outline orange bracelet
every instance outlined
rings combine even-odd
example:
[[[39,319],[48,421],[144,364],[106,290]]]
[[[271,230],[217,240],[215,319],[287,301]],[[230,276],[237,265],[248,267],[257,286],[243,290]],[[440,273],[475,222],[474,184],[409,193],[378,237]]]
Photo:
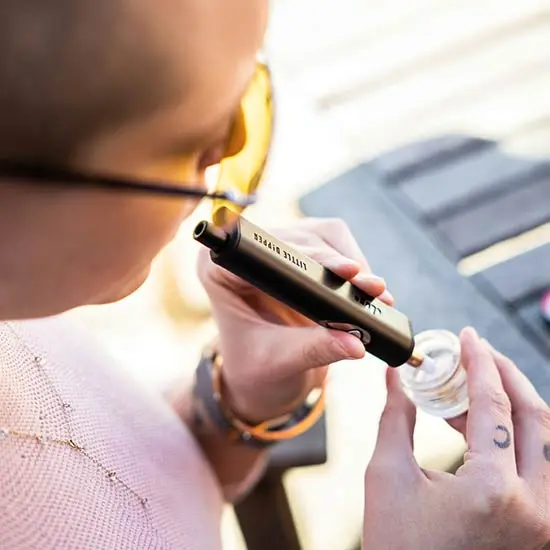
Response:
[[[212,382],[214,398],[229,423],[236,431],[238,436],[246,440],[253,439],[264,442],[278,442],[294,438],[301,435],[313,427],[322,415],[325,407],[325,382],[322,387],[315,390],[320,394],[312,405],[308,404],[308,398],[304,403],[294,414],[288,414],[284,422],[279,419],[266,421],[256,426],[250,425],[237,418],[224,401],[222,372],[223,360],[217,352],[212,355]],[[302,409],[305,414],[298,414]]]

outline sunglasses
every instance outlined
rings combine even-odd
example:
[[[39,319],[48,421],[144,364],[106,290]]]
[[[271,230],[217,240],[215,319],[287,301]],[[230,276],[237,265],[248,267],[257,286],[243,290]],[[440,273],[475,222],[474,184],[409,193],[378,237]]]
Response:
[[[7,160],[0,160],[0,177],[5,178],[41,181],[54,185],[62,185],[68,182],[73,185],[122,191],[140,192],[173,197],[204,198],[212,200],[212,220],[215,225],[222,226],[232,223],[248,206],[255,203],[271,145],[273,130],[274,112],[271,77],[268,67],[265,63],[258,63],[256,72],[243,97],[228,140],[225,153],[220,163],[216,182],[212,190],[206,190],[202,187],[184,186],[179,187],[163,182],[120,179],[92,173],[84,173],[54,166]]]

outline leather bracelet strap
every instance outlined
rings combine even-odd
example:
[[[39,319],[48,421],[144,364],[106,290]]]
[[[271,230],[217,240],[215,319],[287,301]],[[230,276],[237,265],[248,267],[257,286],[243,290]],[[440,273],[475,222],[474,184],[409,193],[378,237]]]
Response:
[[[213,382],[212,377],[213,363],[211,358],[207,356],[202,356],[195,373],[195,384],[193,392],[194,396],[201,401],[210,418],[222,432],[226,433],[227,437],[236,442],[240,442],[256,449],[264,449],[269,447],[274,443],[270,442],[258,441],[252,438],[247,438],[237,430],[233,426],[229,421],[220,407],[213,390]]]
[[[324,410],[324,386],[318,389],[318,395],[312,404],[307,400],[295,411],[281,419],[267,421],[255,426],[250,425],[237,418],[225,403],[223,397],[224,391],[223,386],[221,357],[212,348],[209,353],[203,356],[197,369],[195,390],[197,395],[202,401],[213,421],[232,439],[243,442],[256,448],[265,448],[276,442],[291,439],[302,434],[311,428],[320,418]]]

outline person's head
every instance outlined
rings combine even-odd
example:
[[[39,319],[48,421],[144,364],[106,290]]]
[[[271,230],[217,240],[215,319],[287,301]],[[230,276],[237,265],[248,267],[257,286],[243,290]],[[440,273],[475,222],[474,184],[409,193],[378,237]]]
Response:
[[[0,0],[0,160],[13,159],[69,168],[81,172],[142,181],[154,180],[180,185],[204,186],[204,168],[221,160],[241,99],[254,74],[267,20],[267,0],[58,0],[52,3],[41,0]],[[49,315],[80,305],[116,300],[137,288],[147,276],[151,262],[196,205],[196,200],[72,186],[70,180],[58,186],[0,177],[0,318]]]

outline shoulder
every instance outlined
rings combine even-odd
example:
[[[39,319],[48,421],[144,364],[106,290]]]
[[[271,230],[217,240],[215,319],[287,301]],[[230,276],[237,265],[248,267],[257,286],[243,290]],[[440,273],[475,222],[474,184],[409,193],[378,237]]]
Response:
[[[93,368],[97,370],[98,376],[102,370],[110,371],[117,370],[117,363],[105,348],[104,344],[79,317],[70,312],[65,314],[44,318],[9,322],[0,322],[0,376],[2,369],[19,369],[33,361],[48,363],[50,368],[55,370],[55,375],[60,374],[67,370],[74,372],[85,371]]]

